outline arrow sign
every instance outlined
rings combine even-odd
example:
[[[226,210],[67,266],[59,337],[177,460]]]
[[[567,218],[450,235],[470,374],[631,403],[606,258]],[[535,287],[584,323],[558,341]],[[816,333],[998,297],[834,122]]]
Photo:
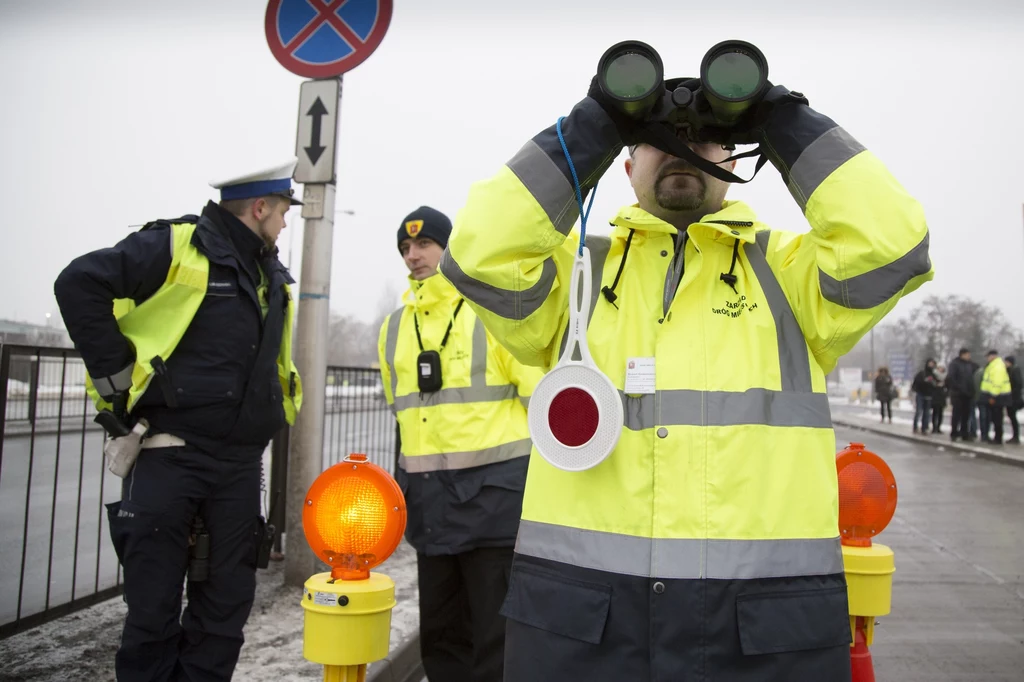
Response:
[[[327,147],[320,146],[321,138],[321,127],[322,117],[328,114],[328,110],[324,105],[320,97],[317,97],[312,106],[308,111],[306,115],[312,117],[312,128],[310,142],[310,146],[304,147],[311,164],[315,165]]]
[[[296,182],[307,184],[331,183],[335,181],[337,119],[341,92],[341,82],[337,77],[327,79],[306,81],[301,84],[296,149],[298,162],[293,176]]]

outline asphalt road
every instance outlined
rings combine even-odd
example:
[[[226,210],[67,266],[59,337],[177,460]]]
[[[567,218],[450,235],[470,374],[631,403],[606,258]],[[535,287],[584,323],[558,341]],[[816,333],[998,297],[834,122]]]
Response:
[[[879,682],[1018,682],[1024,678],[1024,523],[1024,468],[951,454],[937,447],[841,428],[837,430],[837,447],[859,441],[884,458],[896,476],[899,496],[895,518],[877,540],[893,548],[896,563],[891,614],[878,619],[872,653]]]
[[[52,607],[115,585],[119,579],[116,555],[111,547],[104,504],[119,500],[121,480],[106,470],[102,455],[103,431],[63,432],[58,440],[56,433],[5,435],[0,476],[0,625],[14,620],[19,612],[19,584],[22,617],[41,611],[48,603]],[[370,460],[390,470],[394,459],[394,420],[389,410],[377,409],[328,413],[325,418],[324,469],[352,452],[367,454]],[[270,483],[269,448],[264,458],[265,480]],[[23,561],[25,580],[21,581]],[[26,540],[26,507],[28,516]]]

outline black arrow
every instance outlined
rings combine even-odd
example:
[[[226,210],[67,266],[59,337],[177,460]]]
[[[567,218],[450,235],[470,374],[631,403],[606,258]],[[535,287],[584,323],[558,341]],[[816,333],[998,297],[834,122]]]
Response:
[[[320,145],[321,139],[321,129],[322,117],[328,114],[328,110],[318,96],[306,115],[312,116],[312,132],[310,145],[304,148],[311,163],[315,165],[327,147]]]

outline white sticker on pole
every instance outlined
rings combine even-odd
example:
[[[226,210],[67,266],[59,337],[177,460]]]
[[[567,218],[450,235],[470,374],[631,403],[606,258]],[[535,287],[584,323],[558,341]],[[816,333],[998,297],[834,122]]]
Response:
[[[623,407],[618,391],[606,375],[597,368],[590,355],[586,335],[592,287],[589,250],[584,246],[582,256],[577,256],[573,267],[569,300],[569,323],[565,349],[556,366],[541,379],[531,397],[528,414],[528,421],[531,438],[540,455],[553,466],[566,471],[581,471],[595,467],[607,458],[617,445],[623,422]],[[580,360],[572,360],[576,347],[580,350]]]

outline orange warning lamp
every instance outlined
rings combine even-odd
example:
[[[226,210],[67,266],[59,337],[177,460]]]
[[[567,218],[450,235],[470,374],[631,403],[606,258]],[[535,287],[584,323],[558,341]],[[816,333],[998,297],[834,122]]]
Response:
[[[318,558],[331,566],[331,579],[336,580],[363,580],[370,578],[370,570],[386,560],[397,548],[405,531],[407,514],[404,497],[396,481],[382,468],[368,461],[365,454],[352,454],[322,473],[314,482],[308,492],[303,510],[303,530],[309,545]]]
[[[886,463],[876,454],[866,450],[864,444],[852,442],[848,448],[838,453],[836,458],[839,492],[839,525],[842,545],[869,548],[872,544],[871,538],[885,529],[893,517],[897,503],[897,489],[894,475]]]

